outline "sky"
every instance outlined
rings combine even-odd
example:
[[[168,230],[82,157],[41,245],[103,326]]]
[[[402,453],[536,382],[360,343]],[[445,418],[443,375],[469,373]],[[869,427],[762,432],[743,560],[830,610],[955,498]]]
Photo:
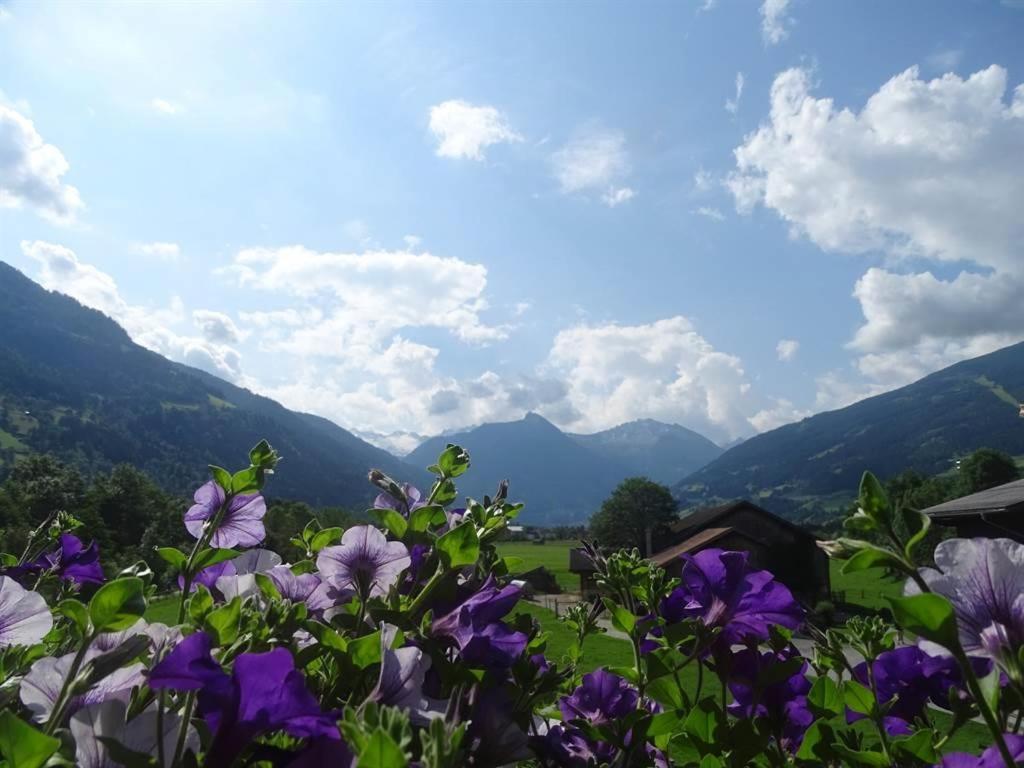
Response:
[[[1024,339],[1024,4],[1021,0],[768,0],[613,3],[25,3],[0,1],[0,258],[38,282],[111,315],[139,344],[305,411],[315,412],[397,453],[413,448],[419,437],[538,412],[568,431],[591,432],[643,417],[681,424],[724,444],[903,385],[941,367]]]

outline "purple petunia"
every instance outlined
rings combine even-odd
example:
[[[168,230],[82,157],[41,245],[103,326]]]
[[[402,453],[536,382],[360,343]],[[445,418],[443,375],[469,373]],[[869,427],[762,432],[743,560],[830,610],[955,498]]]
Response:
[[[719,645],[726,646],[768,640],[770,626],[777,625],[795,630],[803,622],[804,612],[786,586],[776,580],[769,571],[751,570],[748,566],[749,553],[707,549],[696,554],[682,556],[685,562],[681,576],[682,583],[661,603],[661,614],[669,624],[688,619],[698,619],[708,627],[721,629]]]
[[[598,669],[583,676],[581,685],[569,696],[560,699],[559,706],[564,720],[583,719],[594,725],[600,725],[623,718],[636,710],[639,697],[638,691],[623,678],[604,669]]]
[[[411,563],[407,547],[400,542],[389,542],[384,534],[373,526],[359,525],[346,530],[339,545],[324,548],[317,556],[317,565],[322,578],[337,589],[348,589],[364,598],[384,596],[397,581],[400,575]]]
[[[29,646],[40,642],[49,632],[53,625],[52,615],[43,596],[36,592],[27,590],[10,576],[0,576],[0,648],[15,646]]]
[[[755,648],[746,648],[733,654],[729,664],[730,670],[729,688],[734,700],[728,707],[729,712],[739,718],[766,718],[771,724],[771,732],[781,735],[781,747],[794,753],[815,717],[809,708],[806,696],[812,686],[806,675],[808,667],[806,662],[792,674],[781,680],[775,680],[774,668],[799,656],[794,647],[778,652],[761,652]]]
[[[984,750],[980,756],[971,755],[966,753],[951,753],[944,756],[942,762],[934,768],[1007,768],[997,746],[991,746]],[[1013,734],[1005,734],[1003,738],[1015,763],[1019,764],[1024,761],[1024,737]]]
[[[411,484],[406,483],[401,486],[405,499],[398,499],[386,492],[382,492],[375,498],[373,506],[377,509],[392,509],[407,517],[412,512],[426,505],[420,490]]]
[[[520,588],[510,585],[499,589],[492,574],[479,589],[454,609],[434,620],[432,630],[435,635],[449,638],[459,647],[461,660],[470,664],[491,667],[508,667],[523,653],[529,640],[523,633],[509,629],[501,619],[514,608],[521,595]]]
[[[924,568],[920,574],[932,591],[949,599],[955,610],[961,645],[966,652],[987,656],[998,663],[1015,660],[1019,651],[1024,645],[1024,545],[1009,539],[951,539],[941,542],[935,550],[934,559],[938,569]],[[930,643],[924,645],[930,653],[946,653],[945,649]],[[916,594],[921,590],[913,581],[908,581],[906,594]]]
[[[414,646],[407,646],[396,649],[392,648],[397,632],[397,627],[384,623],[381,628],[382,662],[377,684],[368,696],[369,700],[388,706],[393,706],[408,712],[414,723],[423,724],[444,713],[444,702],[431,701],[423,694],[423,686],[426,674],[430,666],[430,658],[425,656],[422,650]]]
[[[263,521],[266,511],[265,499],[259,494],[232,496],[216,531],[211,535],[210,544],[216,548],[252,547],[261,543],[266,536]],[[202,538],[206,525],[214,520],[226,501],[226,494],[219,484],[211,480],[195,491],[193,504],[184,515],[185,528],[197,539]]]
[[[199,690],[199,711],[213,734],[213,741],[207,754],[207,762],[212,765],[229,765],[258,735],[280,730],[297,738],[340,738],[334,717],[321,711],[319,703],[306,687],[302,673],[295,668],[293,656],[285,649],[278,648],[266,653],[243,653],[235,659],[231,675],[226,674],[211,656],[212,640],[203,631],[188,637],[151,670],[148,683],[152,689]]]
[[[99,560],[99,551],[97,543],[93,540],[87,548],[83,545],[82,541],[72,534],[65,533],[60,535],[57,549],[42,555],[35,564],[43,570],[51,570],[61,578],[79,584],[98,584],[104,582],[104,575]]]

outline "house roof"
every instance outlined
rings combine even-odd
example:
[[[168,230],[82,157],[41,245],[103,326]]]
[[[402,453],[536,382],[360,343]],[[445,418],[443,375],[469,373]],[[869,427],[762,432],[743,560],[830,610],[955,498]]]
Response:
[[[706,528],[676,545],[669,547],[654,554],[649,560],[656,565],[664,566],[680,556],[702,548],[730,533],[734,532],[733,527],[714,527]]]
[[[671,530],[676,533],[682,533],[691,529],[703,528],[717,521],[736,510],[747,508],[773,520],[780,525],[804,537],[816,538],[813,534],[801,527],[747,500],[737,500],[726,504],[697,510],[681,518],[670,526]]]
[[[993,488],[939,504],[923,510],[925,514],[938,519],[1000,513],[1008,512],[1024,503],[1024,480],[1018,480]]]

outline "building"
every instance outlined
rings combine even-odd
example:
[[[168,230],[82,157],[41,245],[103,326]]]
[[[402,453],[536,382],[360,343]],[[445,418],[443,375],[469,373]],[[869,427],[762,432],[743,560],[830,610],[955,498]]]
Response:
[[[682,518],[671,526],[669,538],[671,543],[653,554],[649,559],[678,576],[683,564],[681,555],[694,554],[709,547],[750,552],[749,561],[753,567],[770,571],[792,591],[806,606],[813,607],[818,601],[829,599],[830,594],[828,557],[817,546],[816,536],[748,501],[742,500],[720,506],[699,510]],[[579,575],[582,594],[586,597],[596,593],[593,568],[580,550],[570,550],[570,571]]]
[[[923,510],[934,523],[955,528],[958,536],[965,537],[1010,538],[1024,543],[1024,480],[1018,480],[940,504]]]

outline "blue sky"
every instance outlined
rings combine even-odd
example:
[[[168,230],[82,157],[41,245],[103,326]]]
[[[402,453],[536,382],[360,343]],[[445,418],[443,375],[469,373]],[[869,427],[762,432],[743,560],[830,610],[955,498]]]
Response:
[[[941,366],[1024,339],[1024,215],[1024,49],[1024,9],[1019,2],[700,1],[671,3],[281,4],[0,4],[0,260],[115,317],[142,344],[402,449],[420,435],[538,411],[569,430],[592,431],[643,416],[678,422],[725,442],[903,384]]]

